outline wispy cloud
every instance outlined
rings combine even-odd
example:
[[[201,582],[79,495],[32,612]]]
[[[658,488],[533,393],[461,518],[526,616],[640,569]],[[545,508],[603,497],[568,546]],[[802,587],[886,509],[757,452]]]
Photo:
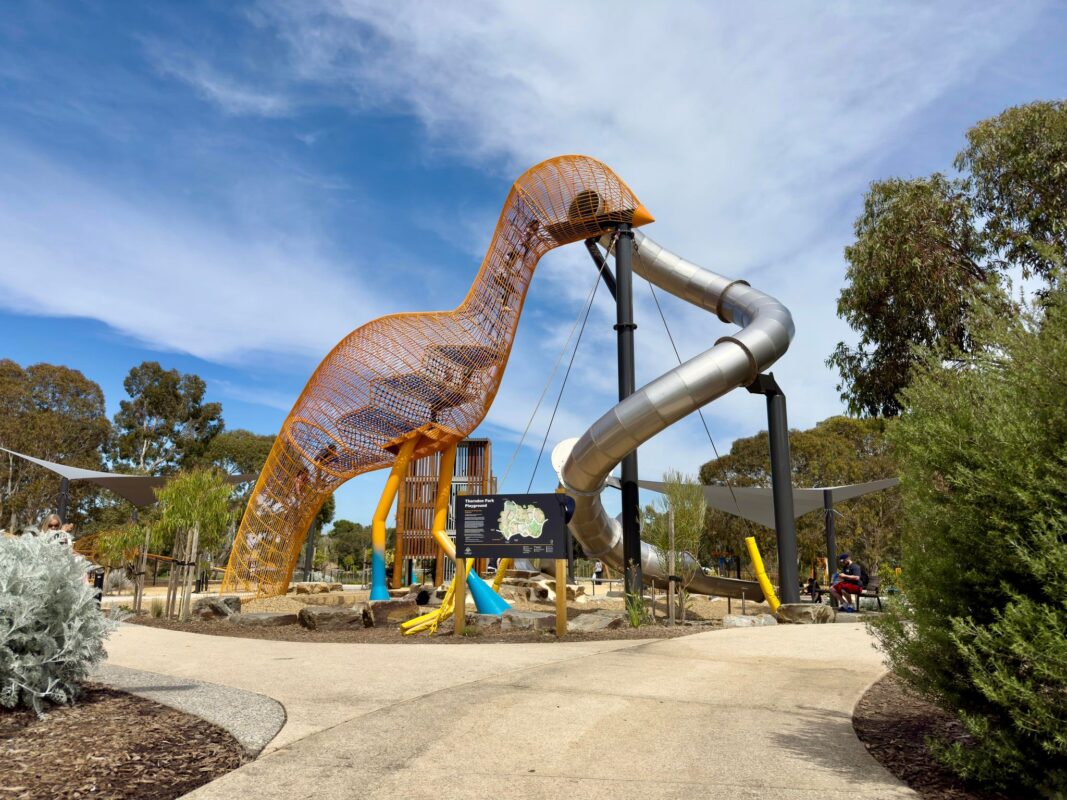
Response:
[[[234,116],[249,115],[265,117],[277,117],[288,116],[294,112],[296,105],[291,96],[275,90],[246,84],[234,76],[224,74],[199,55],[152,40],[145,43],[146,53],[161,73],[176,78],[193,88],[200,96],[216,105],[226,113]]]
[[[255,352],[320,356],[353,327],[352,320],[374,318],[392,305],[359,282],[357,266],[340,264],[321,254],[317,240],[297,232],[254,227],[191,214],[163,197],[117,194],[19,147],[0,141],[0,162],[8,165],[0,176],[0,306],[22,313],[93,317],[153,347],[186,352],[205,359],[227,362]]]

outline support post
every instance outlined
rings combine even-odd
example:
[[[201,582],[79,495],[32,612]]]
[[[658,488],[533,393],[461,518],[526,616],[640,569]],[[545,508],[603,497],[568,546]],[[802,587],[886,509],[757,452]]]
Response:
[[[456,635],[463,635],[465,631],[466,603],[466,582],[465,578],[467,566],[467,559],[461,558],[455,558],[456,571],[453,578],[454,584],[454,631]]]
[[[386,520],[395,499],[398,489],[418,440],[418,436],[412,436],[401,445],[372,520],[372,583],[370,600],[389,600],[390,596],[386,584],[385,546],[386,540]]]
[[[598,269],[600,275],[614,301],[618,302],[617,293],[617,286],[615,277],[607,263],[605,256],[600,251],[595,238],[585,240],[585,245]]]
[[[831,575],[836,564],[836,537],[833,504],[833,494],[831,489],[824,489],[823,494],[825,521],[825,528],[827,555],[827,570]]]
[[[791,478],[791,464],[785,396],[771,373],[759,376],[748,388],[749,392],[766,395],[767,401],[773,499],[779,568],[779,597],[783,603],[798,603],[800,598],[797,559],[798,555]]]
[[[563,638],[567,630],[567,559],[556,559],[555,565],[556,624],[555,629],[558,638]]]
[[[70,483],[69,479],[65,477],[61,479],[59,495],[57,505],[57,513],[62,523],[66,523],[69,503],[69,493]]]
[[[634,238],[631,225],[620,224],[615,248],[617,301],[617,322],[614,326],[618,336],[618,365],[619,399],[623,400],[635,392],[634,345],[634,331],[636,327],[633,321],[632,265]],[[625,590],[627,594],[642,592],[640,521],[637,450],[624,456],[621,465],[622,521]]]

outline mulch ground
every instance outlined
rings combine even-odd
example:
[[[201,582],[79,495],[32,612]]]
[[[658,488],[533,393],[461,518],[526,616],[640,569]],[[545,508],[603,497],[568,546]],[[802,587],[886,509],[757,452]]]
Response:
[[[100,798],[110,800],[168,800],[178,797],[240,766],[248,760],[241,745],[228,733],[195,717],[132,695],[88,683],[74,706],[52,706],[41,720],[31,710],[0,710],[0,798],[7,800],[64,800],[76,798]]]
[[[858,703],[853,716],[854,729],[873,757],[895,776],[906,783],[923,797],[932,800],[1010,800],[1007,796],[966,786],[955,774],[935,761],[925,742],[929,738],[947,741],[966,741],[967,735],[961,723],[951,714],[910,692],[890,674],[874,684]]]
[[[340,643],[404,644],[527,643],[549,643],[558,641],[553,631],[540,631],[502,630],[496,627],[480,628],[463,636],[457,636],[450,630],[438,632],[431,636],[424,634],[403,636],[397,625],[349,630],[308,630],[299,625],[271,627],[242,626],[222,621],[191,620],[186,622],[141,616],[127,618],[127,622],[170,630],[201,634],[242,638],[300,642]],[[668,626],[664,625],[646,625],[636,629],[627,626],[616,630],[585,632],[568,632],[563,642],[648,639],[662,639],[721,629],[707,625]]]

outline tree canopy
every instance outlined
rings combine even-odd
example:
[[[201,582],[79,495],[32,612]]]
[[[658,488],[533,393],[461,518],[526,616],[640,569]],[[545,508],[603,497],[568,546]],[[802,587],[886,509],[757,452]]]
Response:
[[[841,396],[853,414],[894,416],[902,411],[899,395],[926,350],[946,359],[969,352],[974,347],[967,320],[976,300],[1008,307],[1007,278],[1014,270],[1050,281],[1067,256],[1067,102],[1043,102],[1012,108],[975,126],[967,134],[968,146],[954,159],[960,177],[951,178],[939,173],[909,180],[894,178],[873,182],[855,225],[856,241],[845,249],[847,283],[838,298],[838,313],[860,335],[856,347],[840,341],[826,363],[839,371]]]
[[[78,371],[66,367],[42,363],[23,368],[11,360],[0,360],[0,445],[33,456],[89,469],[99,469],[111,428],[105,413],[104,396],[99,386]],[[56,508],[59,478],[50,472],[15,457],[0,453],[0,526],[33,524],[45,512]],[[68,516],[79,520],[84,514],[84,500],[94,494],[93,488],[74,484],[71,488],[71,509]]]
[[[797,488],[860,483],[897,476],[897,466],[885,435],[891,422],[880,418],[859,419],[844,417],[833,417],[818,423],[813,429],[790,431],[793,486]],[[837,526],[839,549],[848,549],[872,571],[882,563],[899,557],[899,491],[891,489],[838,505]],[[763,431],[753,436],[735,440],[729,454],[704,464],[700,471],[700,483],[771,487],[771,478],[768,435]],[[717,552],[743,552],[743,537],[754,535],[764,553],[773,552],[774,534],[772,530],[709,507],[700,557],[706,562]],[[808,562],[817,556],[825,556],[825,524],[822,512],[812,512],[797,519],[798,548],[802,558]]]
[[[119,411],[114,417],[115,433],[112,454],[115,461],[133,470],[146,474],[169,474],[183,467],[196,465],[204,456],[211,442],[223,429],[222,404],[202,402],[206,386],[199,376],[179,373],[176,369],[164,370],[158,362],[144,362],[131,369],[123,384],[130,399],[121,401]]]

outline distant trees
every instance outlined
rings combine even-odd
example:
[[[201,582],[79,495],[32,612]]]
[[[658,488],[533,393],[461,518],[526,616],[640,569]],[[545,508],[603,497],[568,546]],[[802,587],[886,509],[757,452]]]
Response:
[[[90,469],[99,469],[111,430],[105,411],[103,392],[98,385],[79,372],[66,367],[42,363],[23,368],[11,360],[0,360],[0,446],[41,458]],[[56,507],[58,480],[55,476],[18,458],[0,452],[0,525],[14,529],[33,523],[44,513]],[[76,486],[72,488],[72,516],[78,519],[85,514],[78,504],[91,494],[91,490]]]
[[[223,431],[222,406],[217,402],[203,403],[206,384],[199,376],[163,369],[158,362],[144,362],[132,369],[123,384],[130,399],[121,401],[119,411],[115,416],[111,454],[114,461],[136,472],[155,475],[172,473],[183,467],[194,466],[203,458],[212,440]]]
[[[793,486],[797,487],[826,486],[865,482],[896,476],[898,468],[885,435],[890,423],[880,418],[863,419],[832,417],[807,430],[790,432]],[[837,533],[840,549],[849,548],[860,562],[873,567],[899,557],[899,490],[891,489],[851,501],[838,509]],[[728,483],[733,486],[771,486],[768,437],[766,431],[735,441],[729,454],[704,464],[700,471],[700,482],[706,484]],[[770,552],[774,534],[771,530],[709,507],[701,549],[701,560],[707,562],[714,552],[743,552],[743,538],[749,535],[755,536],[764,552]],[[825,554],[824,520],[821,511],[800,517],[797,521],[798,545],[801,557],[807,562]]]
[[[1067,101],[1035,103],[1010,109],[973,127],[967,134],[968,145],[954,160],[960,177],[951,178],[939,173],[916,179],[891,178],[873,183],[855,225],[856,241],[845,250],[848,282],[838,298],[838,313],[860,336],[857,347],[840,342],[826,363],[839,371],[841,396],[852,414],[894,416],[901,412],[900,392],[909,384],[911,370],[930,352],[944,359],[963,357],[974,348],[968,314],[978,300],[1007,308],[1011,303],[1005,279],[1013,270],[1052,283],[1067,257]]]

